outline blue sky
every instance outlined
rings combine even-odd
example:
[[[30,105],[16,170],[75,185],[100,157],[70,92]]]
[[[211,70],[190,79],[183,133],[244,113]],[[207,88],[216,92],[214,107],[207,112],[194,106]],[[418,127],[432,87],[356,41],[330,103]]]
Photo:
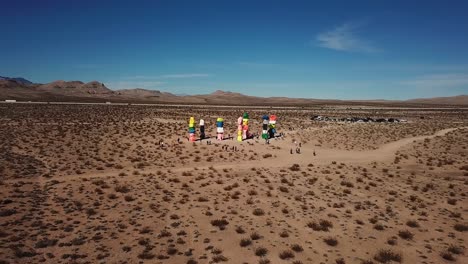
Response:
[[[14,77],[21,76],[35,82],[44,83],[59,80],[101,81],[111,88],[146,88],[181,94],[205,94],[219,89],[260,96],[281,96],[315,98],[360,99],[400,99],[468,94],[468,1],[220,1],[86,1],[37,1],[6,1],[1,2],[0,75]]]

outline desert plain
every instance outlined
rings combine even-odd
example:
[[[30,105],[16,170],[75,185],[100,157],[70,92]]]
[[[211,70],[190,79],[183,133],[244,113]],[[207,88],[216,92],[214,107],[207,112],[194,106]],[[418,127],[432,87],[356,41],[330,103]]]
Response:
[[[468,108],[438,108],[331,106],[274,108],[249,106],[233,107],[157,105],[41,104],[0,104],[0,263],[257,263],[261,264],[274,263],[467,263],[468,232]],[[260,134],[263,114],[278,115],[278,132],[284,135],[266,142],[257,137],[241,142],[231,139],[217,141],[215,137],[217,116],[225,119],[225,136],[236,135],[236,120],[244,111],[250,114],[250,131]],[[314,115],[345,117],[396,118],[407,120],[399,123],[312,121]],[[212,138],[194,142],[187,141],[188,118],[205,119],[206,133]]]

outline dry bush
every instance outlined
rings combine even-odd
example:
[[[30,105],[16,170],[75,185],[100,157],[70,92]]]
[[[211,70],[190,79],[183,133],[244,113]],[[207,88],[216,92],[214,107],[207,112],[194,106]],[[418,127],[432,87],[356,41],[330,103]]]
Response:
[[[374,259],[379,262],[383,263],[396,262],[402,262],[402,257],[400,253],[397,253],[389,249],[381,249],[374,255]]]
[[[285,260],[294,258],[295,256],[293,252],[289,250],[285,250],[281,252],[280,251],[279,257],[280,259]]]

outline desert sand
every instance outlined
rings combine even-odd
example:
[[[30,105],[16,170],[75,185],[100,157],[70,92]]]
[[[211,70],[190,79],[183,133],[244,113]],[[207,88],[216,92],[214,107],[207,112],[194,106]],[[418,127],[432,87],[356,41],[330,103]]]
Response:
[[[467,263],[468,195],[468,109],[388,108],[339,107],[264,109],[252,107],[210,107],[113,105],[0,104],[0,263],[308,263]],[[255,138],[240,142],[229,139],[220,142],[215,139],[216,117],[225,119],[225,136],[235,136],[237,117],[249,111],[251,132],[260,134],[262,114],[278,115],[278,131],[285,134],[266,144],[264,140]],[[358,116],[406,119],[401,123],[359,123],[310,121],[315,114],[339,117]],[[195,142],[187,142],[187,124],[190,116],[205,120],[206,133],[213,138]]]

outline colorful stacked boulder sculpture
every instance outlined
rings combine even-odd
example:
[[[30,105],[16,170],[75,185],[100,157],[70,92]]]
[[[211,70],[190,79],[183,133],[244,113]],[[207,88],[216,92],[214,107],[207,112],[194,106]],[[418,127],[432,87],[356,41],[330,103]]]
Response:
[[[239,117],[238,120],[238,128],[237,137],[237,141],[241,142],[243,140],[242,138],[243,128],[242,123],[243,125],[243,117]]]
[[[205,138],[206,137],[205,134],[205,123],[203,119],[200,119],[200,138],[201,140]]]
[[[249,116],[247,112],[246,111],[243,115],[242,126],[242,131],[243,129],[242,136],[243,141],[249,137],[248,126]]]
[[[224,119],[220,117],[218,118],[217,119],[216,125],[217,127],[217,139],[219,140],[223,140],[224,138]]]
[[[276,133],[276,122],[277,118],[276,115],[270,115],[269,122],[269,138],[274,138]]]
[[[190,117],[189,124],[189,141],[191,142],[195,142],[196,138],[195,137],[195,121],[194,117]]]
[[[268,115],[264,115],[262,118],[263,121],[262,126],[262,138],[266,140],[267,139],[269,139],[268,129],[269,125],[269,117]]]

